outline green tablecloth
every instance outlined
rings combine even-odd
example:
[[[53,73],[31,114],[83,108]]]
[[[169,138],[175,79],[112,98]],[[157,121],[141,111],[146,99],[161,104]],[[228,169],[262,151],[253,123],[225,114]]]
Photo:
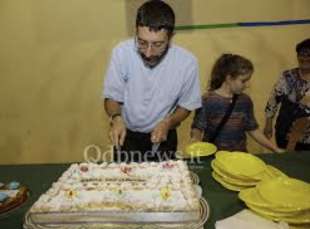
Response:
[[[30,196],[26,203],[23,206],[8,213],[0,215],[0,229],[9,229],[22,228],[24,214],[38,198],[43,193],[51,186],[52,182],[56,181],[61,174],[68,168],[69,164],[44,164],[42,165],[4,165],[0,166],[0,182],[6,183],[15,180],[25,184],[31,191]],[[211,170],[210,163],[214,156],[210,156],[200,164],[189,163],[190,168],[200,176],[200,184],[203,189],[203,195],[209,203],[211,209],[209,218],[204,228],[213,229],[215,221],[225,218],[234,214],[245,207],[243,203],[237,198],[237,192],[233,192],[225,189],[211,177]],[[298,152],[299,153],[273,154],[264,154],[259,156],[266,162],[274,166],[283,171],[288,175],[305,181],[310,182],[310,152]]]

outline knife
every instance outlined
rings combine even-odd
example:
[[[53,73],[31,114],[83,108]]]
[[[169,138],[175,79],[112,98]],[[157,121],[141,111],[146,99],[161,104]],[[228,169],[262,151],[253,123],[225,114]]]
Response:
[[[151,152],[152,154],[152,155],[156,153],[158,151],[160,144],[161,143],[153,143]]]

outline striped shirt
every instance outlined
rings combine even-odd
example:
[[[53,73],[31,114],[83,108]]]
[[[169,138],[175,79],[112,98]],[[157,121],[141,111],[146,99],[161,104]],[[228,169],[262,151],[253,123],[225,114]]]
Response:
[[[254,116],[253,103],[249,96],[243,93],[237,97],[236,103],[229,118],[226,123],[220,131],[214,143],[218,148],[219,150],[242,151],[247,151],[246,146],[246,132],[254,130],[258,128],[257,122]],[[217,127],[220,123],[224,116],[226,111],[230,105],[232,99],[230,98],[223,97],[211,91],[207,94],[206,98],[203,99],[202,108],[196,112],[192,126],[192,128],[197,128],[204,131],[204,141],[208,141],[209,137],[213,135]]]

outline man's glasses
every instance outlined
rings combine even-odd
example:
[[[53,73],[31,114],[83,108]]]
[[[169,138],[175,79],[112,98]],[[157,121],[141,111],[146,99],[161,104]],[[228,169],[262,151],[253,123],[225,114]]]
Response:
[[[164,41],[150,42],[144,40],[140,38],[136,37],[136,43],[139,50],[146,50],[150,47],[152,49],[157,51],[161,51],[165,49],[168,41]]]

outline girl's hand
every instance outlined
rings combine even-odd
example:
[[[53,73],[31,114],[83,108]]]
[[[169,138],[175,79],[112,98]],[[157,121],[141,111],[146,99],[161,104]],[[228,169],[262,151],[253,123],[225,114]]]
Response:
[[[191,143],[198,142],[203,140],[203,135],[204,135],[203,131],[200,131],[202,130],[196,128],[192,128],[191,130],[190,137],[191,137],[190,141]]]
[[[195,138],[192,137],[190,140],[190,144],[197,142],[200,142],[202,140]]]
[[[287,152],[285,149],[279,148],[275,148],[277,149],[273,152],[281,154]]]
[[[273,133],[272,122],[269,122],[267,121],[264,128],[263,132],[265,136],[269,139],[273,136]]]

